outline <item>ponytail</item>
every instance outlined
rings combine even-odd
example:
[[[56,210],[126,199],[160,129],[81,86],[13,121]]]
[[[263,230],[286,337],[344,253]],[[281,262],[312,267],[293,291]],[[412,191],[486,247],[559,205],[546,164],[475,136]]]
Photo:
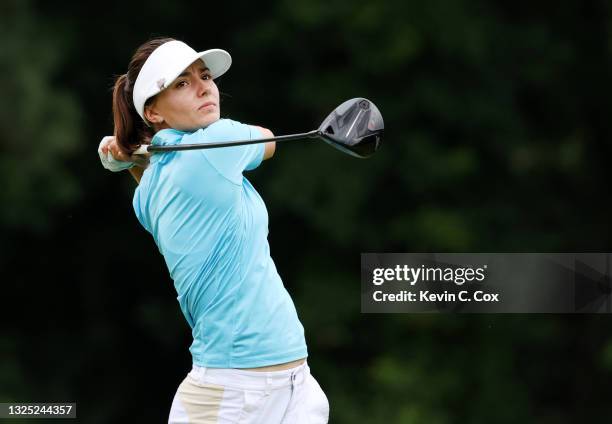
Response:
[[[119,147],[126,152],[130,153],[134,151],[140,143],[137,136],[137,131],[136,127],[140,119],[135,110],[127,88],[127,73],[118,77],[115,83],[113,91],[113,107],[114,135]]]
[[[119,76],[116,80],[113,89],[113,103],[112,103],[114,127],[114,135],[119,146],[124,152],[130,154],[136,150],[142,144],[150,144],[155,132],[153,128],[148,126],[138,114],[133,103],[133,89],[136,79],[146,60],[155,49],[166,42],[173,41],[171,38],[157,38],[148,41],[139,47],[136,51],[128,67],[128,73]],[[153,97],[146,102],[152,101]]]

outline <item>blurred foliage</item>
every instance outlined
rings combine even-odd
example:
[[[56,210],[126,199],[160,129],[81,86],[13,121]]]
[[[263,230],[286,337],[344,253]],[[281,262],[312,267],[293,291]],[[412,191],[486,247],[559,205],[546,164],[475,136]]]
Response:
[[[111,174],[100,168],[95,150],[102,135],[111,133],[110,90],[115,75],[124,73],[133,50],[152,35],[175,36],[198,48],[224,47],[234,56],[232,70],[218,81],[223,96],[222,115],[271,128],[277,135],[312,130],[340,102],[360,95],[376,102],[387,124],[384,144],[375,157],[361,162],[321,144],[279,144],[275,158],[248,175],[266,202],[270,215],[271,252],[306,329],[311,369],[331,401],[331,423],[516,423],[562,424],[604,420],[608,417],[612,347],[609,316],[514,315],[381,315],[360,313],[359,260],[361,252],[549,252],[608,251],[612,240],[609,160],[611,149],[612,14],[608,2],[365,1],[358,0],[238,2],[231,5],[184,2],[109,2],[97,7],[74,0],[57,2],[6,0],[0,6],[1,177],[4,181],[0,216],[3,280],[0,350],[0,401],[77,401],[80,422],[164,422],[175,390],[190,366],[188,327],[181,315],[165,265],[149,235],[139,227],[130,206],[134,183],[127,174]]]
[[[8,0],[2,4],[2,22],[0,29],[2,44],[0,51],[0,71],[3,77],[0,81],[0,110],[4,111],[0,116],[0,179],[6,183],[0,193],[0,201],[4,205],[0,213],[0,227],[5,228],[26,228],[42,230],[53,224],[51,216],[59,208],[75,204],[81,189],[76,178],[65,165],[70,156],[80,153],[81,119],[79,108],[74,96],[67,87],[58,87],[53,80],[62,67],[63,46],[69,42],[54,34],[52,27],[35,13],[27,1]]]

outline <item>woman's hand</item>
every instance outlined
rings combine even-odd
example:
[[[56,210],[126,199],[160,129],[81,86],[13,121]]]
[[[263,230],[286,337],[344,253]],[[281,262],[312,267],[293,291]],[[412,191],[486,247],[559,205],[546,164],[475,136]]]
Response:
[[[98,151],[103,167],[113,172],[117,172],[132,168],[134,166],[145,168],[148,166],[150,154],[142,155],[127,155],[122,151],[113,136],[104,136],[99,145]]]

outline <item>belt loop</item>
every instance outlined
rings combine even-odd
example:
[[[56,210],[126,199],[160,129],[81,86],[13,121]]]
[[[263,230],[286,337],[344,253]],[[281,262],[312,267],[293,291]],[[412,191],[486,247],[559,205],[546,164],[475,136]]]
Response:
[[[297,371],[293,370],[291,374],[291,384],[292,390],[293,390],[296,384],[297,375]]]
[[[265,396],[269,396],[271,391],[271,377],[270,377],[267,372],[266,375],[265,381],[266,381],[265,389]]]

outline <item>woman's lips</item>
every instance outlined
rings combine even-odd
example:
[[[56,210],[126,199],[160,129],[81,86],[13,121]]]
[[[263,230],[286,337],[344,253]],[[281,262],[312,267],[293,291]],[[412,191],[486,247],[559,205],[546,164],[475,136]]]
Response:
[[[214,107],[215,105],[215,103],[211,102],[207,102],[205,103],[199,107],[199,111],[200,110],[210,107]]]

